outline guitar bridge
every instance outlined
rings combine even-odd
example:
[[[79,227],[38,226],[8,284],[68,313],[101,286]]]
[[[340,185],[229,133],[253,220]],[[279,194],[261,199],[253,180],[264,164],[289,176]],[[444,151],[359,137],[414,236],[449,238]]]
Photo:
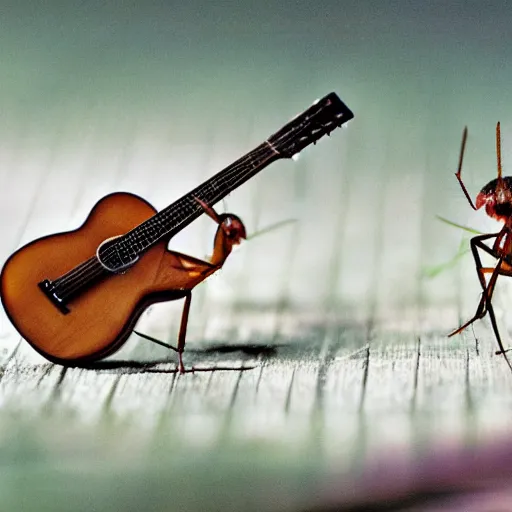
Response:
[[[70,311],[63,299],[59,296],[53,283],[46,279],[37,284],[38,286],[50,301],[60,312],[67,315]]]

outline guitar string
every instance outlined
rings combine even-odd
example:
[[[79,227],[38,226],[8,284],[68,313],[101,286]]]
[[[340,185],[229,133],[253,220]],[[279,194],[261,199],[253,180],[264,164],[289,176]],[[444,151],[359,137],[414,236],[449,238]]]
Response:
[[[220,176],[216,183],[210,180],[195,189],[181,199],[185,203],[182,208],[175,212],[175,208],[171,205],[163,210],[156,216],[149,219],[126,234],[124,239],[120,244],[129,243],[131,238],[140,243],[141,248],[137,248],[141,253],[162,238],[168,235],[169,232],[177,228],[184,222],[188,221],[195,212],[190,213],[186,212],[186,208],[190,209],[190,203],[194,196],[198,197],[202,195],[204,200],[210,202],[209,198],[204,197],[209,188],[215,193],[219,183],[223,182],[223,186],[226,187],[226,180],[230,179],[234,172],[238,173],[239,168],[245,167],[248,160],[251,165],[250,172],[256,169],[266,162],[270,157],[268,150],[262,145],[266,144],[272,149],[272,155],[279,155],[279,152],[267,141],[253,151],[248,154],[238,165],[231,168],[227,173]],[[175,220],[177,216],[181,216],[185,213],[182,222],[175,224],[172,229],[167,229],[162,233],[152,225],[156,222],[161,229],[163,223],[168,222],[171,218]],[[148,222],[148,227],[158,235],[154,239],[154,234],[147,238],[148,231],[143,226]],[[196,212],[202,212],[201,206],[194,202],[193,203]],[[137,230],[141,230],[142,240],[137,240]],[[263,155],[266,157],[254,164],[254,159],[259,158]],[[265,149],[268,153],[263,153]],[[133,255],[137,256],[137,252]],[[220,193],[225,193],[225,190]]]
[[[61,298],[67,297],[73,293],[85,283],[98,276],[105,270],[96,257],[92,257],[65,274],[55,282],[62,291]],[[231,167],[225,175],[220,175],[217,181],[223,183],[225,188],[229,187],[233,190],[247,179],[249,174],[268,160],[274,155],[279,153],[269,141],[263,142],[272,150],[272,154],[265,158],[255,166],[248,167],[245,172],[239,173],[240,168],[247,167],[248,160],[251,164],[254,157],[259,157],[263,154],[264,147],[256,149],[241,160],[239,164]],[[191,198],[190,193],[178,200],[177,210],[171,205],[159,213],[165,212],[159,219],[159,223],[168,221],[170,217],[180,216],[190,208],[189,202]],[[214,184],[207,182],[198,188],[198,195],[207,191],[209,187],[215,189]],[[114,253],[118,252],[118,248],[109,248],[109,252],[104,260],[108,263]],[[144,237],[149,246],[154,245],[160,238],[164,238],[168,234],[165,233],[153,241]],[[225,189],[215,196],[213,200],[208,201],[214,205],[225,193]],[[177,228],[193,216],[195,211],[184,217],[182,221],[172,229]],[[288,138],[292,139],[293,135],[277,138],[277,144]],[[238,179],[230,180],[234,173],[238,174]],[[158,232],[153,225],[148,224],[148,228]],[[141,235],[145,235],[148,231],[143,228]],[[140,241],[142,247],[141,251],[146,249],[142,241]],[[156,214],[147,221],[150,221],[159,214]],[[134,233],[132,229],[127,235]],[[137,243],[137,235],[135,235],[135,243]],[[122,258],[118,253],[118,257],[122,262]],[[328,127],[332,122],[323,127]],[[140,228],[139,224],[134,229]],[[198,207],[196,211],[202,209]]]
[[[99,262],[95,255],[62,276],[54,282],[58,288],[62,289],[61,298],[68,296],[74,292],[84,282],[90,278],[94,278],[101,273],[101,271],[106,270]],[[224,186],[231,186],[241,180],[230,180],[234,173],[239,173],[240,169],[246,167],[246,163],[242,163],[237,166],[233,167],[228,174],[220,178]],[[190,199],[188,195],[181,198],[183,204],[177,204],[178,208],[172,216],[170,212],[162,218],[164,222],[174,215],[176,217],[181,215],[189,209],[186,198]],[[239,174],[240,179],[244,179],[255,167],[246,169],[248,170]],[[182,221],[173,228],[178,228],[182,223],[190,218],[190,215],[186,215]],[[111,253],[106,257],[106,264],[110,261],[107,257],[112,255],[115,249],[111,249]],[[209,201],[214,205],[218,200],[214,195],[214,199]],[[259,154],[254,152],[254,156],[260,156],[263,154],[260,149]],[[257,164],[262,165],[270,156]],[[78,287],[73,286],[69,289],[69,285],[78,284]],[[160,239],[157,239],[150,244],[151,246]],[[220,195],[224,194],[226,190],[222,190]],[[196,211],[202,210],[200,205]],[[163,234],[160,238],[164,238],[167,234]],[[88,273],[89,270],[93,270],[92,274]],[[85,280],[80,279],[85,276]],[[235,185],[233,189],[239,186]]]

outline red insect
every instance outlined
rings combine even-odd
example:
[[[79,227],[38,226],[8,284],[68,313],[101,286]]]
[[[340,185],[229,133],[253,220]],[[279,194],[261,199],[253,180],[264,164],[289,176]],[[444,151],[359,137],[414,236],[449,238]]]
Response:
[[[295,219],[289,219],[275,223],[248,236],[242,220],[237,216],[231,213],[217,213],[214,209],[199,198],[195,198],[205,212],[218,226],[214,239],[213,253],[207,262],[203,260],[174,251],[168,251],[169,258],[173,258],[172,272],[175,279],[180,279],[183,284],[182,293],[177,298],[185,297],[185,301],[179,330],[177,348],[144,333],[134,330],[137,335],[148,340],[177,352],[179,360],[179,372],[182,374],[188,371],[198,371],[197,369],[185,370],[182,358],[185,346],[187,327],[192,295],[192,289],[214,273],[221,269],[232,250],[244,240],[249,240],[290,223],[295,222]],[[240,370],[239,368],[225,368]]]
[[[175,264],[172,271],[181,277],[186,284],[183,288],[183,294],[185,298],[178,338],[178,344],[176,348],[137,331],[133,331],[142,337],[176,351],[179,357],[179,367],[180,373],[185,373],[182,357],[185,345],[186,333],[193,288],[209,276],[221,268],[232,251],[233,246],[240,244],[242,240],[247,238],[245,227],[240,218],[233,214],[218,214],[214,209],[198,198],[195,198],[207,214],[219,225],[214,240],[214,249],[209,261],[205,261],[174,251],[169,251],[169,254],[175,257]]]
[[[458,170],[455,174],[466,197],[471,207],[475,210],[485,207],[486,214],[504,224],[499,232],[490,234],[484,234],[473,237],[470,241],[470,245],[478,276],[483,292],[475,314],[472,318],[450,334],[452,336],[461,332],[475,321],[482,318],[488,313],[495,336],[500,350],[495,354],[503,354],[511,370],[512,366],[506,355],[500,335],[492,303],[492,298],[496,283],[499,275],[512,276],[512,177],[502,177],[500,124],[498,121],[496,129],[497,178],[486,184],[477,195],[475,203],[474,204],[461,178],[462,165],[467,137],[467,128],[464,129],[459,160]],[[495,258],[498,262],[495,267],[483,267],[479,251],[483,251]],[[486,282],[486,274],[490,274],[490,279]],[[492,242],[492,245],[486,245]]]

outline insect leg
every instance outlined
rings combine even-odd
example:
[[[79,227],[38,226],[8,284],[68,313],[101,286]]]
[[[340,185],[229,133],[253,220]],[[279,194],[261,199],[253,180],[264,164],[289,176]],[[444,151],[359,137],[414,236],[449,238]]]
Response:
[[[192,294],[190,289],[185,296],[185,301],[183,310],[178,338],[177,353],[178,351],[180,373],[185,373],[184,365],[182,359],[182,355],[184,350],[186,338],[186,333],[191,302],[191,298]]]
[[[132,332],[145,339],[174,351],[178,353],[179,361],[179,370],[181,374],[185,373],[185,370],[182,359],[182,354],[184,350],[186,337],[186,332],[191,301],[191,291],[187,290],[185,297],[185,300],[178,337],[178,345],[175,347],[153,337],[135,330]]]
[[[498,277],[501,273],[501,267],[503,260],[502,256],[493,270],[488,285],[484,286],[482,296],[476,313],[474,317],[461,327],[448,336],[451,336],[460,332],[474,321],[483,317],[488,311],[491,322],[492,328],[500,350],[496,352],[496,355],[503,355],[511,371],[512,371],[512,365],[506,354],[499,331],[492,303],[492,297]],[[477,267],[478,273],[485,285],[484,273],[488,273],[490,269],[482,267],[480,259],[476,248],[480,247],[493,256],[492,251],[478,240],[471,244],[476,249],[473,253],[475,256],[475,263]]]
[[[487,307],[490,319],[491,319],[491,324],[500,350],[496,351],[496,355],[503,355],[511,371],[512,371],[512,365],[509,359],[506,354],[507,351],[504,349],[499,332],[492,304],[491,304],[489,300]]]
[[[178,352],[177,348],[158,339],[148,335],[135,330],[133,330],[133,332],[142,338],[164,347],[175,351]]]
[[[487,284],[484,276],[482,271],[483,267],[481,261],[480,256],[478,252],[478,248],[489,254],[494,257],[496,257],[496,253],[482,242],[485,240],[492,238],[496,238],[501,234],[499,233],[483,235],[473,237],[470,241],[471,250],[474,258],[477,270],[477,274],[481,285],[483,290],[487,289]]]
[[[201,206],[205,213],[213,219],[216,223],[220,224],[221,220],[219,216],[212,206],[210,206],[200,199],[196,197],[194,197],[195,201]]]
[[[497,279],[500,274],[500,270],[502,259],[499,260],[499,264],[494,268],[486,268],[482,267],[479,258],[478,261],[478,273],[484,279],[483,274],[492,272],[492,274],[488,285],[484,283],[482,296],[474,316],[464,324],[448,335],[449,338],[461,332],[475,321],[484,317],[488,310],[488,306],[490,305]]]
[[[479,248],[492,255],[495,256],[491,249],[484,244],[483,245],[483,240],[489,239],[498,236],[498,234],[488,234],[474,237],[470,240],[470,244],[478,276],[483,292],[481,299],[479,303],[475,314],[471,319],[448,335],[450,337],[460,333],[471,324],[475,321],[485,316],[487,303],[492,295],[494,284],[490,287],[493,280],[494,273],[500,271],[501,262],[497,265],[493,271],[489,285],[486,282],[484,274],[490,271],[488,269],[483,267],[478,250]],[[494,283],[498,276],[494,277]],[[489,295],[489,289],[491,293]]]

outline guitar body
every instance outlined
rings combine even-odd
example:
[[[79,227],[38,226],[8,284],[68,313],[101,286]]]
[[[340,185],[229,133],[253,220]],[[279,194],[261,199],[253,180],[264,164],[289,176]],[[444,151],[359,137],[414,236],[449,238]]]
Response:
[[[82,226],[76,230],[40,238],[19,249],[5,262],[0,279],[2,303],[10,319],[20,333],[38,352],[51,361],[69,365],[101,359],[115,352],[128,337],[140,314],[152,303],[182,298],[187,291],[205,278],[204,272],[211,271],[211,266],[194,258],[167,250],[167,241],[159,242],[140,257],[136,263],[123,274],[110,274],[69,302],[69,313],[63,314],[38,287],[38,283],[46,279],[56,279],[74,267],[94,256],[98,247],[105,239],[123,234],[154,215],[156,210],[142,198],[128,193],[115,193],[105,197],[97,203]]]

